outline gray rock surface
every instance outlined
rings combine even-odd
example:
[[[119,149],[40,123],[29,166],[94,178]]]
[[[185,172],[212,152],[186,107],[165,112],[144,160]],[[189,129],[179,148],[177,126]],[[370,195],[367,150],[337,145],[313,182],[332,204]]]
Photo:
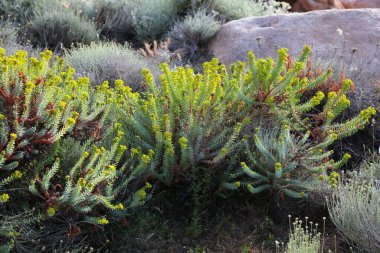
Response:
[[[312,59],[332,60],[340,62],[349,67],[357,67],[373,76],[369,77],[380,80],[380,9],[360,9],[340,10],[334,9],[332,10],[323,10],[304,13],[297,13],[240,19],[226,23],[208,45],[210,52],[224,63],[228,65],[238,60],[245,61],[248,50],[252,49],[257,57],[276,57],[278,48],[285,47],[289,49],[289,55],[297,56],[305,44],[312,45]]]
[[[293,6],[292,10],[296,12],[301,11],[308,11],[326,9],[336,8],[343,9],[366,8],[380,8],[380,0],[297,0],[295,4]]]

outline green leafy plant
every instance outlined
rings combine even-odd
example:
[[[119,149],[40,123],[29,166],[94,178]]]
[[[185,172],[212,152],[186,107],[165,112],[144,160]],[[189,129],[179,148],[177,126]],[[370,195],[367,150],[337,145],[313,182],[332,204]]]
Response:
[[[38,15],[32,20],[29,28],[28,29],[28,38],[33,45],[45,48],[55,49],[70,48],[74,44],[80,43],[87,44],[98,39],[96,27],[94,23],[87,20],[74,14],[72,11],[68,10],[54,9],[53,10],[44,12],[40,15]]]
[[[211,178],[211,171],[207,170],[207,168],[199,168],[199,171],[197,170],[192,171],[191,180],[192,180],[191,185],[189,188],[189,192],[192,201],[191,206],[190,222],[186,229],[186,233],[190,236],[196,238],[200,236],[203,232],[203,226],[205,215],[207,213],[206,209],[210,207],[211,200],[211,196],[213,184]]]
[[[170,41],[169,48],[174,51],[179,50],[181,51],[181,55],[186,57],[193,58],[195,53],[211,39],[219,30],[221,26],[221,22],[215,19],[215,14],[210,13],[205,9],[200,9],[193,13],[186,16],[183,21],[176,22],[171,29],[168,34]]]
[[[206,251],[202,248],[197,246],[197,247],[193,249],[190,249],[186,252],[189,253],[206,253]]]
[[[326,80],[332,73],[331,69],[311,79],[304,77],[301,79],[297,76],[304,68],[308,57],[310,53],[310,48],[306,46],[295,63],[288,60],[287,49],[280,49],[278,52],[278,59],[275,64],[272,58],[256,60],[254,54],[250,50],[248,57],[249,69],[242,82],[241,87],[241,93],[245,101],[253,106],[257,109],[256,116],[275,114],[278,122],[284,122],[297,131],[310,131],[312,137],[320,142],[325,140],[325,138],[341,139],[351,135],[368,125],[370,119],[376,112],[372,107],[362,110],[359,115],[340,123],[335,121],[338,117],[350,104],[346,94],[350,89],[352,84],[351,80],[347,79],[342,82],[342,86],[337,92],[333,91],[329,92],[326,99],[324,93],[318,91],[318,85]],[[316,93],[311,99],[304,101],[305,95],[313,91]],[[325,101],[324,107],[320,108],[322,101]]]
[[[340,183],[334,190],[328,200],[328,208],[330,216],[332,220],[346,240],[359,249],[368,252],[378,252],[380,248],[380,237],[379,235],[380,223],[379,219],[380,215],[380,191],[379,187],[380,161],[379,157],[374,157],[373,161],[364,163],[358,172],[352,173],[349,179],[343,178]]]
[[[341,58],[336,59],[326,60],[317,60],[313,66],[311,66],[311,70],[318,71],[329,68],[332,68],[334,71],[331,77],[332,82],[320,86],[321,90],[326,90],[325,94],[331,91],[336,91],[342,86],[342,82],[346,76],[352,79],[353,83],[351,88],[352,92],[347,93],[347,97],[350,101],[350,105],[339,117],[342,121],[350,118],[369,106],[371,106],[377,109],[380,108],[380,85],[375,76],[376,68],[371,59],[365,59],[358,61],[356,61],[348,65],[343,62]],[[380,144],[380,124],[376,123],[380,121],[380,114],[377,114],[371,122],[371,127],[367,127],[364,131],[352,137],[338,142],[334,145],[334,149],[341,152],[351,152],[353,159],[350,165],[356,167],[360,165],[368,149],[370,149],[374,152]]]

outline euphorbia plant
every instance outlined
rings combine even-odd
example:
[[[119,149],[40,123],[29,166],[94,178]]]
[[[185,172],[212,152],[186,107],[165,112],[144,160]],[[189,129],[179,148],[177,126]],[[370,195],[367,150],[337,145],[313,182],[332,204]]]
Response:
[[[267,189],[278,190],[293,197],[306,196],[307,191],[317,178],[327,176],[327,171],[335,170],[351,157],[347,153],[340,161],[334,162],[331,158],[332,151],[328,150],[329,146],[337,140],[350,136],[366,126],[371,118],[376,112],[372,107],[362,110],[360,114],[344,122],[337,121],[338,116],[351,104],[345,95],[352,88],[352,81],[347,79],[340,81],[341,87],[329,92],[326,97],[324,93],[318,90],[319,85],[325,82],[331,74],[331,69],[316,76],[310,75],[309,78],[302,74],[311,48],[306,46],[295,63],[290,62],[285,49],[279,49],[278,54],[278,59],[275,63],[272,58],[256,60],[252,52],[248,52],[248,71],[244,74],[233,65],[232,72],[228,77],[228,81],[238,81],[240,96],[252,110],[255,116],[252,121],[268,118],[272,119],[272,124],[281,124],[287,126],[282,131],[263,134],[259,131],[254,134],[253,139],[248,135],[245,139],[246,147],[241,160],[246,156],[247,163],[243,161],[238,172],[232,174],[231,181],[241,179],[241,181],[229,182],[222,185],[229,189],[235,189],[245,184],[250,192],[257,193]],[[305,97],[314,91],[314,95],[309,100]],[[270,128],[267,123],[263,128]],[[336,176],[336,172],[330,175]],[[260,125],[259,121],[256,125]]]
[[[91,87],[89,79],[85,77],[74,79],[73,75],[75,70],[69,66],[65,65],[63,59],[56,57],[51,61],[52,51],[42,52],[39,60],[32,57],[28,59],[26,51],[18,51],[13,55],[7,57],[4,49],[0,48],[0,169],[1,173],[0,180],[0,188],[14,180],[21,177],[22,169],[15,171],[19,164],[39,152],[45,147],[51,146],[66,135],[72,135],[79,139],[88,138],[99,139],[103,132],[103,126],[111,106],[107,101],[113,96],[112,91],[104,89],[95,89]]]

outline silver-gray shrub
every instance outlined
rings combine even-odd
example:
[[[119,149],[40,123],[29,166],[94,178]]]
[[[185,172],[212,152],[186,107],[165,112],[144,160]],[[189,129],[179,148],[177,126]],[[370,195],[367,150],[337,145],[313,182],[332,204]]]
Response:
[[[30,56],[34,56],[34,57],[39,55],[39,53],[38,49],[33,48],[32,45],[28,44],[29,43],[20,44],[18,40],[18,35],[17,37],[18,30],[9,23],[4,23],[0,24],[0,47],[4,48],[7,54],[7,55],[11,55],[15,53],[18,50],[22,50],[27,51]]]
[[[233,20],[247,17],[256,16],[270,15],[275,14],[287,13],[290,7],[288,3],[282,2],[278,2],[271,0],[212,0],[212,5],[213,9],[217,11],[228,20]]]
[[[136,33],[136,38],[141,42],[146,41],[150,41],[155,39],[159,39],[169,28],[173,21],[178,17],[177,14],[179,10],[179,1],[175,0],[129,0],[127,1],[134,4],[132,13],[133,23]]]
[[[73,11],[67,10],[55,9],[51,11],[47,11],[40,15],[37,15],[33,21],[32,19],[28,33],[30,41],[34,46],[53,49],[68,48],[75,44],[80,43],[87,44],[98,39],[97,31],[94,23],[76,15]]]
[[[101,36],[113,41],[116,41],[120,43],[131,40],[135,35],[135,31],[133,23],[132,14],[132,7],[130,3],[126,1],[112,1],[108,0],[103,2],[98,8],[95,14],[95,21],[98,28]]]
[[[95,20],[97,22],[101,35],[113,40],[120,42],[131,41],[139,43],[141,45],[146,41],[151,41],[159,38],[168,30],[171,25],[178,17],[177,13],[181,8],[180,1],[174,0],[106,0],[96,15]]]
[[[184,20],[176,22],[173,26],[168,34],[170,40],[169,49],[175,51],[180,50],[183,56],[186,56],[192,58],[198,49],[207,43],[219,30],[221,26],[221,22],[216,19],[216,14],[211,12],[204,8],[202,8],[195,12],[186,16]]]
[[[355,173],[351,173],[350,178],[336,187],[328,199],[328,209],[332,220],[343,236],[346,240],[356,247],[358,251],[365,252],[376,253],[380,252],[380,158],[376,157],[373,162],[367,162],[363,164],[359,171]]]
[[[65,56],[66,62],[70,65],[75,68],[78,75],[84,75],[88,76],[93,84],[100,84],[104,81],[108,81],[112,84],[117,79],[121,79],[134,90],[141,90],[142,86],[143,78],[140,72],[143,68],[151,68],[153,73],[159,73],[157,68],[150,59],[145,58],[127,45],[122,45],[111,42],[101,42],[97,43],[93,43],[90,45],[81,45],[65,52]]]
[[[34,14],[36,5],[36,1],[30,0],[1,0],[0,3],[0,16],[2,20],[11,21],[16,23],[25,24]]]

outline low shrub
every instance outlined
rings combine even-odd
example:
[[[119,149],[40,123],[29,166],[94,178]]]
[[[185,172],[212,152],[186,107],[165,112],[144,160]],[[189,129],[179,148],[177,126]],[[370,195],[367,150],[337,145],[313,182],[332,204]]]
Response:
[[[342,181],[334,190],[331,197],[328,200],[328,209],[332,220],[343,236],[349,242],[360,250],[368,252],[379,252],[380,248],[380,223],[379,219],[380,215],[380,191],[379,187],[380,161],[378,156],[370,163],[364,163],[357,173],[351,173],[351,177],[347,180]]]
[[[205,9],[200,9],[194,13],[186,16],[183,21],[176,22],[168,33],[168,37],[170,38],[170,42],[169,46],[170,50],[175,51],[179,50],[182,56],[192,59],[197,51],[209,41],[218,31],[221,26],[221,22],[215,19],[215,14],[210,13]]]
[[[80,16],[92,21],[95,21],[96,17],[96,16],[102,8],[103,6],[104,0],[64,0],[66,1],[61,1],[61,6],[62,4],[63,8],[69,9],[74,11],[76,15]]]
[[[65,58],[68,63],[75,68],[79,75],[85,75],[89,77],[94,84],[100,84],[107,80],[113,83],[115,80],[120,79],[124,80],[126,84],[131,86],[133,90],[143,90],[142,82],[144,77],[140,73],[143,68],[150,68],[156,76],[157,70],[152,60],[143,57],[137,52],[132,49],[127,45],[122,46],[115,43],[107,42],[102,42],[100,43],[93,43],[90,45],[81,45],[68,51],[66,51]]]
[[[180,8],[180,3],[175,0],[135,0],[112,1],[110,0],[103,3],[97,12],[95,20],[100,30],[100,34],[112,40],[115,40],[122,43],[126,41],[132,42],[140,46],[145,42],[160,39],[163,34],[167,31],[174,20],[178,18],[177,14]]]
[[[133,6],[131,6],[132,14],[133,24],[136,34],[136,38],[139,42],[152,41],[160,38],[169,28],[173,21],[178,17],[177,14],[179,10],[179,4],[177,0],[130,0],[126,1]]]
[[[289,4],[282,2],[278,2],[270,0],[269,1],[261,0],[256,1],[250,0],[237,0],[233,1],[225,0],[213,0],[212,5],[213,9],[220,13],[222,15],[228,20],[234,20],[247,17],[255,16],[259,16],[283,13],[287,13],[290,8]]]
[[[30,43],[34,46],[38,46],[44,48],[54,49],[59,50],[63,48],[69,48],[74,44],[80,43],[87,44],[98,39],[97,31],[94,23],[88,21],[74,14],[71,10],[67,10],[54,9],[50,11],[46,11],[39,15],[38,15],[32,20],[27,32]]]
[[[9,24],[4,23],[0,25],[0,47],[4,48],[8,54],[12,54],[16,52],[14,51],[17,51],[19,46],[21,47],[22,46],[17,43],[17,31],[13,26]],[[9,52],[8,50],[9,47]]]
[[[13,22],[15,22],[21,24],[25,24],[34,16],[35,12],[36,5],[35,1],[31,0],[4,0],[0,2],[0,16],[3,20],[7,20]]]
[[[278,51],[278,59],[256,59],[252,52],[248,52],[248,64],[240,62],[231,65],[229,70],[216,59],[203,63],[203,74],[196,74],[192,68],[170,69],[167,63],[161,64],[160,82],[147,68],[142,70],[144,81],[142,93],[135,92],[121,80],[114,80],[114,88],[110,88],[107,81],[100,80],[96,87],[92,86],[89,78],[75,76],[75,69],[58,57],[51,59],[52,51],[41,52],[41,59],[29,58],[23,50],[7,57],[4,50],[0,51],[0,189],[0,210],[17,214],[33,208],[42,218],[42,223],[33,223],[37,231],[38,249],[52,251],[56,248],[69,249],[73,243],[82,251],[86,244],[78,243],[79,239],[102,229],[102,225],[114,222],[126,222],[123,218],[131,213],[131,209],[142,204],[150,197],[151,183],[158,189],[160,185],[172,186],[181,198],[191,195],[192,220],[187,232],[194,236],[201,234],[203,211],[210,203],[210,194],[219,193],[225,189],[236,189],[244,185],[252,194],[265,190],[294,197],[305,197],[310,186],[322,177],[337,189],[337,174],[334,170],[343,164],[350,156],[345,155],[336,162],[332,160],[329,148],[336,141],[352,135],[367,126],[375,111],[371,106],[346,120],[339,117],[350,104],[346,94],[352,87],[352,81],[343,79],[339,88],[325,93],[318,89],[331,76],[331,70],[308,76],[304,74],[311,48],[306,46],[296,61],[291,61],[285,48]],[[94,71],[94,78],[103,78],[92,68],[85,68],[96,64],[100,58],[101,72],[114,68],[112,55],[116,54],[120,63],[135,57],[135,53],[130,48],[110,43],[81,46],[65,53],[68,61],[74,64],[85,59],[81,73]],[[0,235],[0,242],[11,246],[12,240],[17,243],[17,233],[9,235]],[[368,194],[370,203],[375,195]],[[128,69],[121,63],[117,68]]]
[[[21,50],[26,51],[31,56],[38,57],[39,53],[39,50],[35,48],[30,44],[29,43],[19,44],[18,33],[18,31],[12,24],[8,23],[3,23],[1,24],[0,25],[0,47],[5,49],[7,55],[11,55],[15,53],[17,52],[15,51]]]
[[[133,9],[132,4],[127,1],[106,1],[98,6],[97,11],[95,15],[95,21],[100,32],[101,36],[113,41],[120,43],[125,43],[126,41],[130,41],[134,39],[136,35],[132,14]]]

